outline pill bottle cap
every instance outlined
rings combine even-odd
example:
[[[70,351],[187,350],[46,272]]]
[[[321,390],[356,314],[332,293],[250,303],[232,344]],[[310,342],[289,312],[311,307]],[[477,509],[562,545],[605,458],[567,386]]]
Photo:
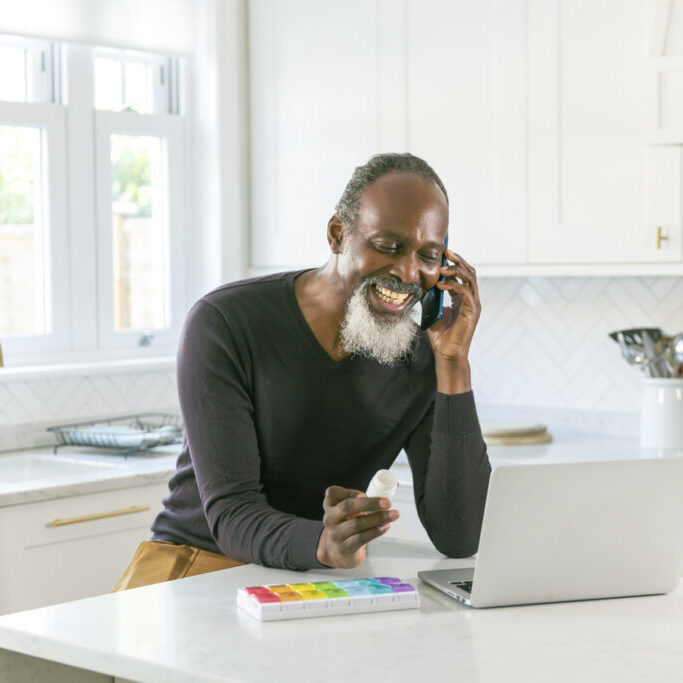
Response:
[[[391,471],[384,469],[377,472],[371,481],[366,492],[368,497],[384,497],[391,498],[395,495],[398,485],[398,481],[396,477]]]

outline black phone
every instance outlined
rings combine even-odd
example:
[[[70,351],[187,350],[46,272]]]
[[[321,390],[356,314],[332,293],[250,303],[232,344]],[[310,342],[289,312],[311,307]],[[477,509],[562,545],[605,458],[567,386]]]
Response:
[[[443,316],[443,300],[444,292],[436,286],[429,290],[422,300],[421,304],[422,308],[421,317],[421,329],[426,330]],[[442,259],[442,266],[447,265],[447,260],[444,252]],[[446,235],[444,246],[444,250],[448,247],[448,235]],[[438,279],[441,281],[445,279],[443,275]]]

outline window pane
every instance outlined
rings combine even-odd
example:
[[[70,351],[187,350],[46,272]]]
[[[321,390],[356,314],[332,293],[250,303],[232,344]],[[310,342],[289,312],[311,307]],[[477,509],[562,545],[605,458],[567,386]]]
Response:
[[[151,88],[149,87],[151,67],[145,63],[139,62],[126,62],[124,68],[125,107],[129,108],[140,113],[152,113],[151,100]]]
[[[0,100],[22,102],[26,101],[26,81],[25,58],[25,49],[22,47],[0,46]]]
[[[167,283],[168,265],[168,230],[165,206],[167,202],[166,181],[166,140],[157,137],[111,134],[113,255],[114,267],[114,326],[116,330],[135,329],[158,329],[168,326],[168,287]]]
[[[118,111],[123,108],[122,79],[121,64],[120,60],[107,58],[96,58],[94,68],[95,92],[95,108],[103,110],[111,110]]]
[[[45,269],[43,243],[44,238],[41,200],[41,130],[37,128],[0,125],[0,335],[36,335],[45,333],[45,302],[43,275]]]

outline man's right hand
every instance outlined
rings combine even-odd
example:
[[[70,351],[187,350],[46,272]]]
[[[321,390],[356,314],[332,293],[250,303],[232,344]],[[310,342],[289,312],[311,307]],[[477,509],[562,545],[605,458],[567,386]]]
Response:
[[[319,540],[316,556],[320,563],[329,567],[344,568],[353,568],[362,563],[366,555],[366,543],[382,535],[388,530],[390,523],[399,518],[398,510],[390,510],[391,503],[388,498],[368,498],[363,492],[338,486],[331,486],[326,490],[323,506],[324,511],[323,524],[324,528]]]

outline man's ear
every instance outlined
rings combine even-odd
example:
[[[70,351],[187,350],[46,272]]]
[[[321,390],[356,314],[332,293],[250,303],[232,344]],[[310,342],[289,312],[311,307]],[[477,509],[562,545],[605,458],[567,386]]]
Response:
[[[330,219],[328,223],[327,237],[332,253],[339,254],[344,251],[344,245],[347,234],[345,226],[340,217],[335,213]]]

